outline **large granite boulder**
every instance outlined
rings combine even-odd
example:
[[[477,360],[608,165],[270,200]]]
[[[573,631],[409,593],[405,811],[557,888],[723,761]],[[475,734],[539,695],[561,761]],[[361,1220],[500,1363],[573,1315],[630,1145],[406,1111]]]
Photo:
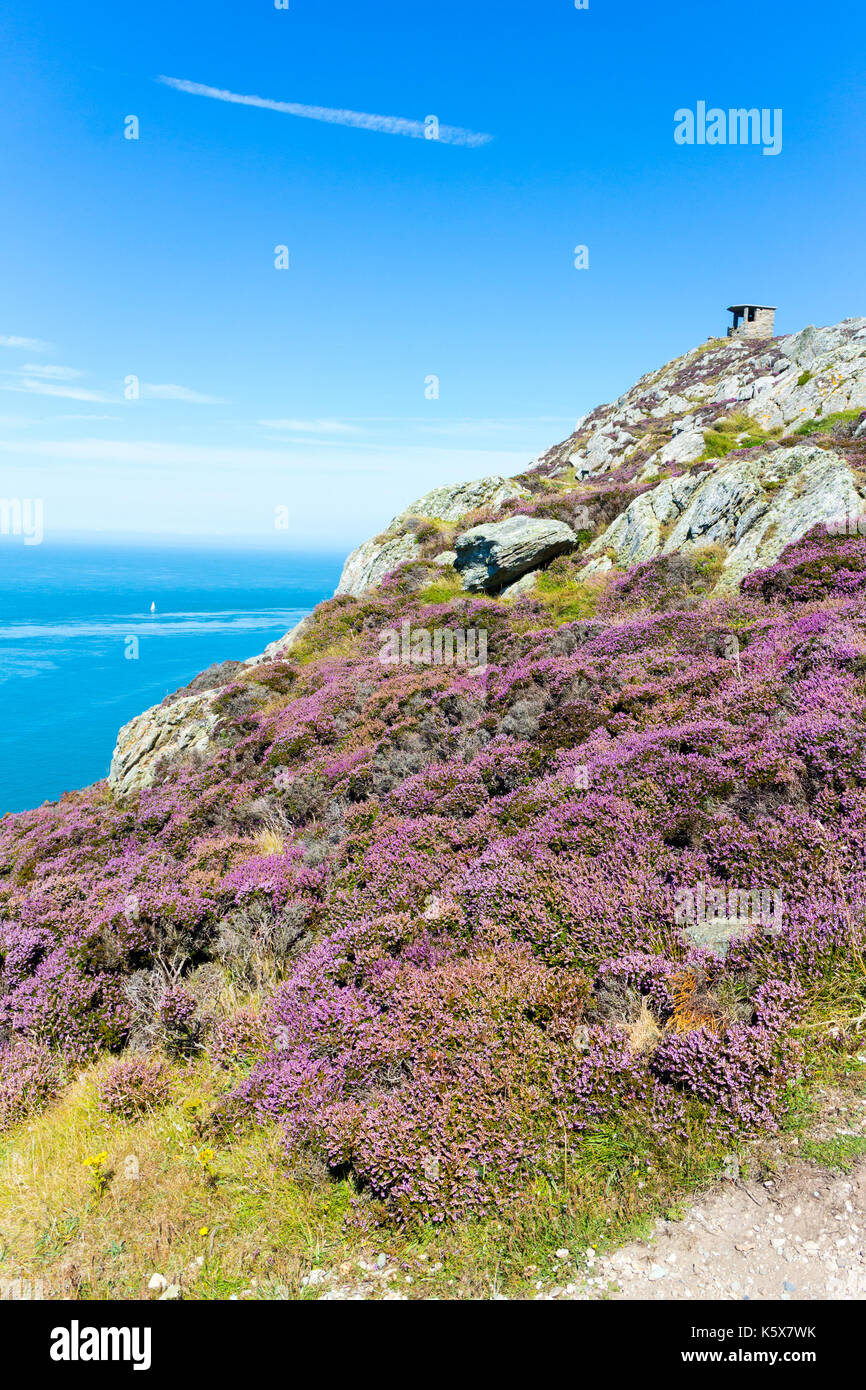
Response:
[[[464,588],[470,591],[496,593],[528,572],[538,569],[557,556],[576,548],[578,541],[575,532],[565,523],[554,520],[517,515],[505,521],[479,525],[465,532],[456,539],[456,568],[461,576]]]

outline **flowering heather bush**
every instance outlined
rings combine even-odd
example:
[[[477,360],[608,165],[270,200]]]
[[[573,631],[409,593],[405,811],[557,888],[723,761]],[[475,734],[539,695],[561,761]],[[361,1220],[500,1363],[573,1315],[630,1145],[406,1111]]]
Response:
[[[0,1048],[0,1133],[29,1116],[42,1110],[58,1093],[65,1078],[65,1070],[60,1055],[39,1044],[22,1042],[17,1045]]]
[[[793,1018],[801,990],[781,981],[769,981],[756,992],[754,1021],[750,1024],[734,1024],[719,1037],[705,1026],[668,1035],[653,1055],[652,1068],[654,1074],[691,1092],[712,1106],[714,1114],[733,1135],[746,1131],[773,1128],[776,1117],[784,1107],[784,1086],[795,1073],[799,1055],[797,1044],[783,1032]]]
[[[724,554],[720,546],[709,545],[684,554],[663,555],[635,566],[625,574],[616,576],[609,586],[603,607],[604,611],[640,610],[667,611],[674,608],[693,607],[713,588],[723,568]]]
[[[266,1018],[261,1012],[249,1007],[240,1009],[227,1018],[217,1021],[212,1028],[208,1041],[208,1052],[214,1062],[221,1067],[231,1068],[260,1060],[270,1051],[271,1040]]]
[[[135,1056],[115,1061],[97,1085],[97,1094],[100,1107],[109,1114],[129,1119],[135,1119],[166,1104],[170,1095],[170,1080],[165,1067],[159,1060],[140,1056]]]
[[[157,785],[121,801],[100,786],[0,821],[0,1034],[7,1089],[26,1047],[74,1063],[141,1039],[154,1020],[181,1050],[202,1045],[195,981],[216,961],[238,986],[272,989],[266,1011],[216,1023],[209,1044],[215,1062],[252,1068],[233,1091],[235,1110],[277,1122],[285,1134],[288,1162],[311,1157],[355,1178],[387,1220],[447,1220],[497,1208],[535,1174],[560,1172],[564,1153],[599,1126],[636,1112],[646,1135],[675,1138],[695,1114],[727,1137],[777,1124],[802,1063],[792,1042],[801,992],[862,961],[866,896],[866,555],[862,543],[811,536],[735,596],[701,598],[702,572],[651,563],[614,582],[593,618],[555,625],[542,596],[505,602],[462,595],[432,604],[401,581],[364,599],[326,602],[289,657],[239,674],[221,702],[219,737],[205,761],[165,768]],[[695,946],[675,919],[676,892],[700,882],[709,889],[778,890],[786,907],[780,933],[744,932],[722,962]],[[488,669],[382,665],[378,634],[407,618],[414,625],[486,628]],[[703,980],[701,997],[683,997],[683,979]],[[635,1009],[646,1024],[636,1045]]]
[[[743,592],[760,594],[766,600],[777,598],[790,602],[805,602],[860,593],[866,586],[866,537],[858,535],[829,535],[824,525],[818,525],[802,540],[788,547],[774,566],[747,576],[743,583]]]
[[[164,1031],[167,1046],[169,1050],[179,1053],[191,1052],[195,1048],[201,1033],[197,1001],[183,985],[176,984],[166,989],[159,1003],[158,1010],[159,1023]]]

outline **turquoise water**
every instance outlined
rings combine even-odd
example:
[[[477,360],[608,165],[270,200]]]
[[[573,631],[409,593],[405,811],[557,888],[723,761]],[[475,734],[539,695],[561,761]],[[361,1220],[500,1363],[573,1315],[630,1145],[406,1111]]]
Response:
[[[0,537],[0,813],[29,808],[106,776],[118,727],[216,661],[247,658],[284,633],[333,590],[340,574],[343,555],[287,555],[271,552],[132,547],[26,546],[16,537]]]

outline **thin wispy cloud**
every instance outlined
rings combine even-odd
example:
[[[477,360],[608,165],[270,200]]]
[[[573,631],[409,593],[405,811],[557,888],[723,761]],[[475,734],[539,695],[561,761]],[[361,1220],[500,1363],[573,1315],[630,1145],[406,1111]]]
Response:
[[[37,377],[55,380],[69,380],[77,378],[84,374],[80,370],[66,366],[46,364],[24,364],[19,370],[21,377]]]
[[[225,404],[221,399],[175,384],[160,384],[141,382],[141,397],[148,399],[174,401],[197,404]]]
[[[194,445],[164,440],[139,440],[89,438],[54,440],[0,439],[0,455],[12,454],[22,458],[45,458],[53,463],[104,464],[114,467],[123,464],[152,468],[186,467],[208,469],[223,467],[235,470],[269,469],[281,474],[288,470],[309,473],[309,459],[289,454],[290,445],[270,449],[215,445]],[[324,472],[346,471],[345,459],[332,460],[317,456],[316,468]],[[400,466],[399,462],[385,463],[382,459],[373,464],[365,459],[363,470],[389,471]]]
[[[17,393],[103,404],[122,404],[124,399],[119,390],[113,393],[85,388],[77,384],[77,379],[86,374],[76,368],[56,365],[28,364],[17,369],[0,374],[0,390]],[[164,401],[203,405],[218,405],[226,403],[221,399],[178,384],[141,382],[139,398],[143,400]]]
[[[0,390],[24,394],[81,401],[92,403],[112,403],[114,398],[97,391],[92,391],[76,386],[67,386],[40,378],[24,377],[16,377],[0,383]]]
[[[36,338],[7,335],[0,335],[0,346],[35,351],[47,350],[50,345],[42,340]]]
[[[178,91],[229,103],[265,109],[305,119],[416,139],[430,139],[425,122],[406,118],[272,100],[251,95],[244,95],[182,79],[162,75],[155,80]],[[436,138],[438,143],[470,147],[478,147],[489,143],[493,137],[488,134],[458,127],[440,124]]]
[[[328,434],[357,433],[357,426],[351,425],[341,421],[329,419],[307,420],[291,419],[262,419],[257,422],[259,426],[278,432],[309,434]]]

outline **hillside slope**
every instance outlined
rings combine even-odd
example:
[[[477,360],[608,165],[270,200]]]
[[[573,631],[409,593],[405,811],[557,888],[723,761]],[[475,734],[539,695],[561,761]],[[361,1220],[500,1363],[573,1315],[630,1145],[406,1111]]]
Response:
[[[223,1079],[219,1104],[199,1132],[221,1137],[276,1126],[290,1174],[317,1172],[350,1187],[349,1221],[393,1226],[473,1220],[509,1211],[529,1192],[561,1190],[604,1144],[616,1183],[636,1201],[660,1155],[721,1152],[786,1123],[813,1075],[846,1066],[862,1044],[866,815],[866,538],[823,523],[860,510],[866,321],[855,320],[795,343],[701,349],[588,422],[509,487],[494,479],[479,508],[454,520],[402,515],[414,551],[361,596],[337,595],[262,659],[209,674],[162,708],[163,727],[138,730],[142,752],[106,783],[0,822],[0,1122],[14,1127],[54,1100],[76,1071],[122,1048],[170,1057],[178,1083],[204,1059]],[[799,436],[753,437],[714,378],[686,380],[736,364],[779,382],[778,358],[794,363],[827,341],[852,371],[836,386],[819,369],[774,407],[813,387],[815,405]],[[700,424],[706,459],[669,458],[657,436],[672,431],[673,386]],[[104,1105],[162,1105],[158,1082],[120,1071]],[[596,467],[602,434],[620,425],[633,435]],[[670,413],[631,418],[658,388]],[[679,521],[646,499],[670,497]],[[182,745],[158,739],[169,722]]]

